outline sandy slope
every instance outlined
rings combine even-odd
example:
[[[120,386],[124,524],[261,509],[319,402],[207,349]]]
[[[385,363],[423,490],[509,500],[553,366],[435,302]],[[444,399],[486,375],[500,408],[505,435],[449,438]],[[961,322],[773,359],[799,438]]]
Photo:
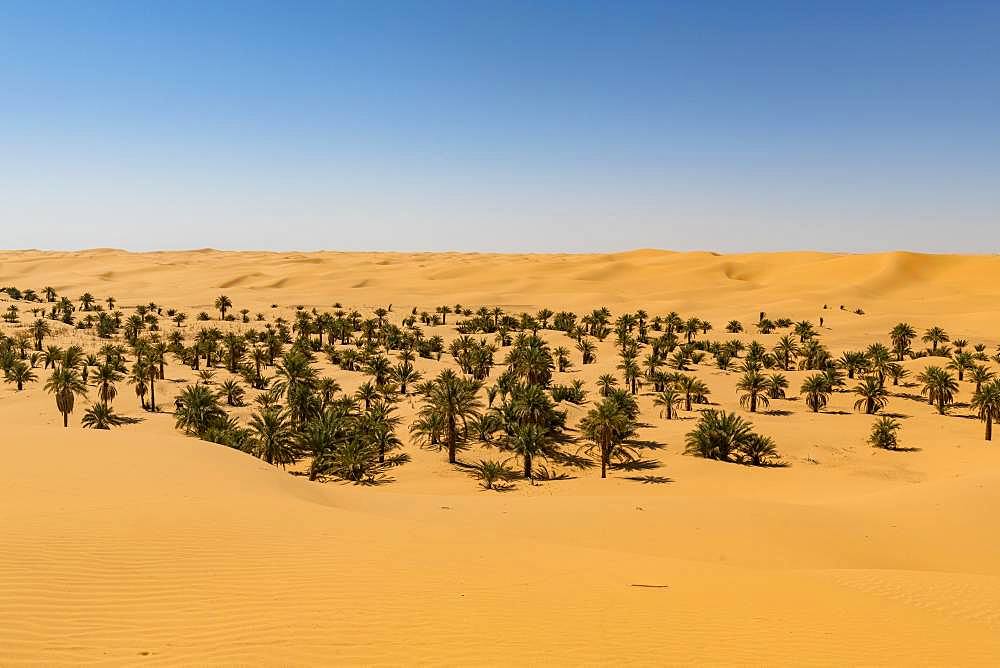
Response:
[[[888,409],[904,416],[903,440],[918,452],[877,453],[863,443],[872,418],[852,412],[853,396],[837,395],[829,409],[850,414],[807,414],[801,401],[775,401],[779,414],[754,416],[756,427],[775,438],[789,468],[755,470],[682,456],[683,436],[694,420],[664,422],[644,396],[645,436],[663,443],[653,475],[670,481],[651,485],[618,471],[602,482],[594,473],[501,494],[481,492],[438,453],[406,445],[414,460],[378,489],[306,482],[235,451],[177,435],[167,412],[108,434],[61,426],[52,401],[37,385],[19,394],[2,384],[0,455],[0,663],[335,663],[740,663],[995,664],[1000,653],[1000,536],[993,525],[1000,508],[1000,450],[982,442],[982,425],[959,406],[950,417],[939,417],[921,400],[895,396]],[[731,317],[752,322],[759,312],[825,322],[822,339],[835,353],[868,344],[903,318],[921,329],[933,324],[996,350],[1000,258],[794,253],[729,256],[648,251],[602,256],[194,253],[131,254],[93,250],[78,254],[0,253],[0,284],[114,295],[125,305],[152,300],[197,312],[224,290],[240,308],[287,314],[296,303],[328,309],[335,300],[359,309],[394,302],[394,313],[443,304],[499,304],[516,311],[540,308],[673,310],[714,321],[716,336]],[[736,411],[735,375],[705,365],[697,370],[723,408]],[[588,381],[615,368],[609,338],[595,365],[564,375]],[[172,363],[159,401],[163,406],[191,378],[189,370]],[[141,416],[124,384],[115,406]],[[324,368],[351,390],[361,377]],[[433,372],[441,366],[421,359],[423,371]],[[796,390],[804,373],[790,372]]]

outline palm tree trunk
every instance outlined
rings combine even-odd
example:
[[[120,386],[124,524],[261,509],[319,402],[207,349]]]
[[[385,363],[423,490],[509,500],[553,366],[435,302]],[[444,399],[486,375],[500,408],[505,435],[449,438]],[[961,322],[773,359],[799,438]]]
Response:
[[[602,447],[601,458],[601,475],[602,479],[606,478],[607,459],[608,459],[605,453],[605,449]]]
[[[531,480],[532,476],[532,457],[530,453],[526,452],[524,456],[524,478]]]
[[[448,439],[449,463],[454,464],[456,463],[456,452],[457,430],[457,426],[453,418],[449,418]]]
[[[63,412],[64,424],[64,428],[68,428],[68,412]]]
[[[150,403],[150,410],[156,413],[155,392],[155,382],[151,376],[150,381],[150,394],[151,398]]]
[[[992,414],[987,413],[986,421],[985,434],[985,441],[992,441]]]

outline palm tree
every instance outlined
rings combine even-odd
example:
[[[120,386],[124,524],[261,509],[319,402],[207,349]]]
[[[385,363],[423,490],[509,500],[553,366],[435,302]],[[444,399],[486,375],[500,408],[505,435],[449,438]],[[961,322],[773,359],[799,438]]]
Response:
[[[789,370],[791,364],[794,360],[799,351],[799,347],[791,336],[784,335],[779,340],[775,346],[774,351],[775,357],[781,360],[783,370]]]
[[[57,366],[44,386],[46,391],[55,396],[58,410],[63,414],[64,427],[68,427],[68,415],[73,412],[76,396],[85,397],[88,389],[79,374],[74,368],[63,366]]]
[[[984,383],[986,383],[993,379],[995,375],[986,365],[975,365],[970,371],[969,377],[970,381],[976,384],[975,392],[979,391]]]
[[[175,421],[177,429],[183,429],[186,433],[201,436],[212,426],[226,419],[226,412],[219,406],[217,394],[203,384],[188,385],[180,394],[176,400]]]
[[[898,448],[898,440],[897,433],[901,428],[901,423],[894,419],[887,416],[882,416],[873,423],[872,429],[868,441],[873,447],[894,450]]]
[[[393,379],[399,386],[400,394],[406,395],[408,386],[418,383],[422,377],[421,373],[415,369],[411,361],[400,361],[393,370],[392,375]]]
[[[582,355],[582,364],[590,364],[596,361],[596,344],[589,339],[581,338],[576,345],[577,349]]]
[[[685,410],[689,412],[692,410],[693,399],[698,398],[700,401],[710,393],[707,384],[693,376],[685,374],[678,374],[676,381],[677,388],[684,393],[685,403]]]
[[[225,320],[226,312],[229,309],[233,307],[233,303],[229,297],[225,295],[219,295],[215,301],[215,309],[220,311],[220,319]]]
[[[679,390],[673,384],[669,384],[659,393],[654,397],[654,405],[662,407],[661,414],[668,420],[672,420],[677,408],[683,402],[683,396]]]
[[[735,414],[722,411],[708,410],[702,413],[698,424],[695,429],[686,435],[686,453],[722,461],[732,461],[739,451],[747,445],[753,435],[751,424]]]
[[[80,424],[85,428],[89,428],[103,430],[108,430],[114,427],[137,423],[139,420],[135,418],[120,415],[114,412],[113,408],[104,403],[99,403],[92,406],[85,411]]]
[[[891,353],[887,347],[877,342],[870,345],[866,350],[865,355],[867,362],[867,368],[872,372],[876,374],[880,387],[884,387],[884,381],[891,364]]]
[[[932,344],[932,352],[936,353],[939,343],[949,342],[949,336],[941,327],[935,326],[926,330],[925,334],[921,337],[923,342]]]
[[[769,375],[766,380],[767,382],[767,396],[771,399],[784,399],[786,396],[786,391],[789,386],[788,378],[783,374],[775,373]]]
[[[46,347],[46,348],[42,355],[43,369],[47,369],[51,366],[54,368],[62,362],[64,353],[62,349],[59,346],[51,345]]]
[[[761,434],[753,433],[742,445],[737,454],[737,459],[740,463],[752,466],[771,466],[780,460],[775,443],[770,437]]]
[[[979,418],[985,422],[985,441],[992,441],[992,425],[994,420],[1000,420],[1000,381],[995,380],[982,386],[974,395],[971,402],[972,408],[976,410]]]
[[[828,381],[825,375],[821,373],[816,373],[806,378],[802,384],[800,390],[805,396],[805,401],[808,407],[814,412],[818,412],[827,405],[831,391]]]
[[[888,396],[886,391],[880,384],[877,377],[871,376],[867,376],[855,387],[854,391],[859,397],[854,406],[856,410],[864,410],[866,414],[874,414],[885,407],[888,402]]]
[[[899,323],[890,331],[890,338],[897,356],[897,361],[902,362],[906,353],[909,349],[910,344],[916,336],[916,332],[914,328],[907,323]]]
[[[52,331],[48,323],[44,320],[40,319],[36,319],[30,328],[31,334],[35,342],[35,351],[42,351],[42,347],[44,338],[51,335]]]
[[[98,366],[95,378],[95,385],[98,389],[98,396],[103,404],[107,406],[113,401],[117,393],[115,384],[121,380],[123,376],[114,365],[106,363]]]
[[[220,396],[225,397],[227,404],[232,407],[237,407],[242,406],[245,395],[245,390],[236,379],[228,379],[222,383],[219,390]]]
[[[136,396],[140,399],[141,407],[147,409],[145,397],[149,393],[148,378],[145,368],[141,361],[136,361],[126,382],[134,386]]]
[[[18,392],[22,391],[25,383],[37,381],[37,376],[26,362],[19,360],[15,360],[5,372],[5,378],[6,382],[16,384]]]
[[[284,468],[297,460],[299,455],[295,440],[295,435],[288,412],[277,408],[271,408],[252,414],[249,426],[252,436],[252,454],[270,464]]]
[[[482,404],[478,396],[478,392],[481,386],[479,382],[462,378],[450,369],[445,369],[433,382],[420,413],[423,418],[436,417],[444,427],[443,431],[448,451],[449,463],[455,464],[461,422],[464,431],[464,425],[468,420],[478,416]]]
[[[506,441],[507,446],[516,454],[522,457],[524,478],[531,480],[533,459],[545,453],[547,448],[551,441],[550,431],[543,425],[531,423],[517,425],[512,435]]]
[[[608,396],[612,390],[618,386],[617,378],[610,374],[602,374],[597,381],[600,393],[603,396]]]
[[[959,388],[953,376],[945,369],[935,366],[929,366],[916,378],[923,384],[922,393],[927,395],[929,403],[936,404],[939,414],[944,414],[948,406],[952,401]]]
[[[622,408],[621,404],[610,396],[605,398],[582,419],[580,425],[581,432],[599,452],[601,463],[601,478],[607,478],[607,468],[615,452],[634,432],[635,426],[633,420]]]
[[[947,368],[958,371],[958,381],[960,382],[964,381],[964,372],[976,366],[975,361],[971,353],[967,352],[957,352],[947,366]]]
[[[391,401],[382,400],[373,405],[362,417],[360,426],[365,439],[377,448],[378,454],[378,460],[380,464],[385,463],[387,453],[401,446],[401,442],[395,434],[400,422],[400,418],[394,415],[396,407]]]
[[[740,405],[746,408],[752,413],[756,412],[759,403],[766,408],[769,404],[769,400],[767,396],[768,382],[765,376],[757,371],[747,371],[740,380],[736,387],[741,394],[739,401]]]

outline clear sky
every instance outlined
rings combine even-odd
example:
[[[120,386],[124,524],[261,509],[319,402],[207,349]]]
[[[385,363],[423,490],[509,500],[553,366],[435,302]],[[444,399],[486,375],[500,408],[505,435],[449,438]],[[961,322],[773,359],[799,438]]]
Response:
[[[1000,246],[1000,2],[935,2],[542,2],[483,1],[231,2],[0,2],[0,248],[227,248],[385,250],[605,251],[644,247],[730,251],[800,249],[996,252]]]

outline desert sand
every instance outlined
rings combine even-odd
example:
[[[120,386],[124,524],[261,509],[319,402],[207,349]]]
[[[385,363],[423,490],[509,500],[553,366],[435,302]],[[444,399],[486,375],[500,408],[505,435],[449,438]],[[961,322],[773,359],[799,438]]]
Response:
[[[400,430],[410,461],[379,486],[307,481],[239,451],[185,436],[173,428],[172,399],[195,376],[172,359],[157,392],[163,413],[146,413],[123,382],[114,408],[144,421],[108,432],[80,429],[81,402],[65,430],[53,399],[35,382],[22,392],[0,383],[0,664],[105,664],[510,664],[997,664],[1000,649],[1000,445],[990,445],[967,405],[973,388],[965,381],[950,415],[941,416],[912,388],[894,388],[887,410],[901,415],[904,452],[877,451],[865,442],[874,417],[853,410],[854,394],[836,392],[826,412],[811,414],[795,395],[807,371],[790,371],[790,400],[772,400],[771,413],[748,414],[737,402],[737,373],[703,363],[693,371],[712,388],[711,402],[745,417],[775,441],[786,467],[754,468],[696,458],[682,453],[694,416],[664,421],[647,395],[640,395],[645,438],[662,444],[649,478],[614,469],[604,481],[594,469],[503,493],[485,491],[438,452],[421,448]],[[894,324],[906,320],[920,332],[935,324],[994,353],[1000,340],[1000,257],[791,253],[736,255],[642,251],[605,255],[174,252],[140,254],[97,249],[76,253],[0,252],[0,286],[53,287],[62,295],[116,296],[123,311],[150,300],[190,312],[207,311],[223,291],[240,308],[289,317],[297,305],[329,310],[335,301],[364,312],[391,303],[395,314],[447,304],[500,306],[513,313],[540,309],[676,312],[712,321],[716,337],[731,318],[752,325],[760,313],[819,323],[821,340],[835,354],[883,341]],[[594,365],[576,365],[559,380],[582,379],[593,394],[597,375],[616,372],[613,337],[606,339]],[[364,379],[323,362],[323,370],[351,391]],[[446,354],[441,361],[417,360],[427,374],[454,364]],[[760,336],[750,328],[739,337],[772,346],[779,333]],[[94,349],[92,335],[74,332],[63,337]],[[450,324],[430,329],[449,340],[456,335]],[[413,397],[402,401],[404,421],[413,418]],[[914,374],[929,362],[919,358],[903,363]],[[586,408],[569,406],[571,425]],[[565,335],[543,331],[555,343]]]

